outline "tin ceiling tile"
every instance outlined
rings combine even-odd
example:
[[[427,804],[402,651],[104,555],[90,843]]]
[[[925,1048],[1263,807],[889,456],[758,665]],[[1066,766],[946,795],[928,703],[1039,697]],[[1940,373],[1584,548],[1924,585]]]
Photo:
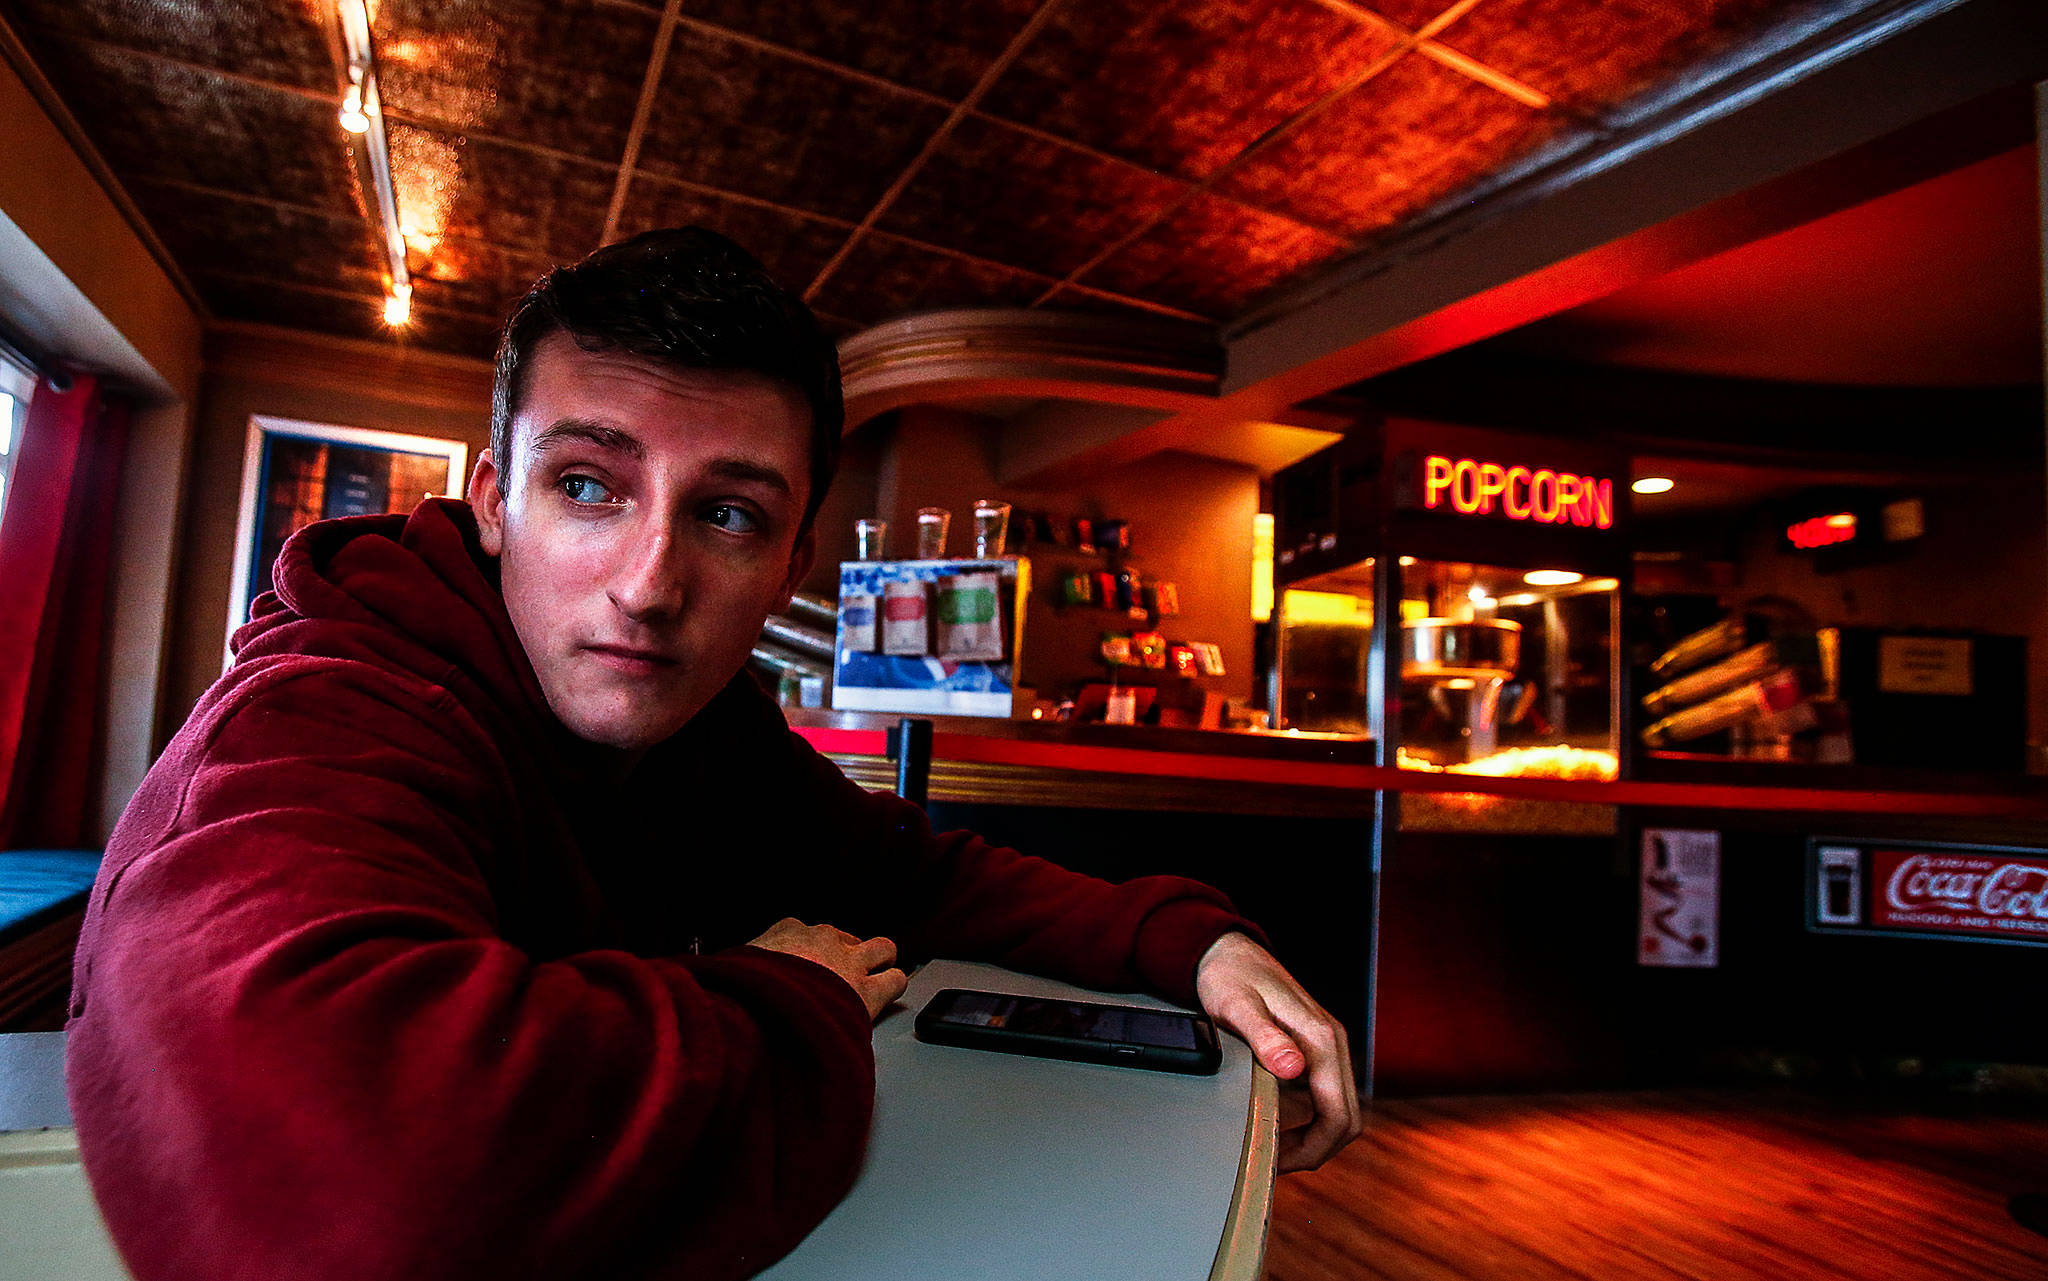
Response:
[[[1244,310],[1248,303],[1289,277],[1331,259],[1344,249],[1343,241],[1275,214],[1265,213],[1207,193],[1198,194],[1128,246],[1123,247],[1076,282],[1214,317],[1227,317]]]
[[[1218,183],[1224,193],[1338,234],[1367,237],[1452,193],[1551,136],[1554,126],[1543,114],[1420,55],[1411,54],[1294,130]]]
[[[303,0],[8,0],[0,8],[33,50],[47,37],[93,40],[284,85],[333,92],[337,80],[325,30],[326,13]]]
[[[1196,181],[1209,175],[1257,138],[1395,46],[1395,37],[1307,0],[1212,0],[1163,6],[1146,0],[1102,0],[1065,6],[994,85],[980,109]]]
[[[1104,315],[1127,316],[1140,323],[1148,321],[1156,323],[1163,313],[1128,300],[1090,291],[1084,287],[1064,285],[1054,291],[1038,309],[1044,310]]]
[[[977,0],[973,3],[937,3],[932,0],[782,0],[774,4],[755,0],[691,0],[685,15],[955,101],[965,96],[1039,6],[1042,0]]]
[[[951,307],[977,306],[998,307],[1029,305],[1052,282],[991,263],[970,260],[942,253],[890,236],[871,233],[865,236],[822,287],[814,303],[821,310],[869,325],[913,312]]]
[[[304,285],[378,293],[384,286],[384,265],[373,234],[364,219],[226,196],[193,188],[132,181],[127,188],[176,261],[189,273],[220,272]]]
[[[99,45],[57,42],[39,51],[38,62],[108,162],[120,177],[168,179],[343,213],[358,211],[346,139],[331,106],[295,92],[266,87]]]
[[[389,131],[394,181],[402,223],[411,234],[432,239],[443,235],[476,239],[546,257],[571,260],[597,247],[616,178],[615,167],[544,154],[488,138],[394,123]]]
[[[1454,0],[1368,0],[1357,6],[1387,19],[1411,31],[1418,31],[1453,6]],[[1481,4],[1492,3],[1494,0],[1481,0]]]
[[[990,119],[965,118],[878,222],[884,230],[1057,277],[1079,268],[1103,246],[1149,222],[1187,188],[1181,183],[1010,128]]]
[[[383,0],[374,7],[380,82],[387,107],[404,118],[505,138],[613,163],[622,157],[659,21],[657,12],[596,0]]]
[[[650,172],[851,221],[859,221],[945,118],[946,110],[931,103],[718,35],[678,28],[670,50],[660,94],[648,122],[638,166]]]
[[[409,324],[396,329],[382,322],[382,298],[374,293],[356,297],[235,277],[200,275],[194,281],[211,311],[221,319],[248,321],[489,359],[495,348],[499,322],[491,318],[415,307]]]
[[[511,307],[536,281],[556,264],[552,259],[472,240],[446,237],[436,247],[432,254],[417,262],[413,271],[415,306],[492,317],[501,321],[508,315]]]
[[[729,237],[755,256],[779,284],[793,292],[801,293],[849,235],[852,227],[775,208],[715,195],[641,173],[632,182],[616,233],[622,239],[656,228],[702,226]]]
[[[1776,19],[1842,5],[1821,0],[1488,0],[1441,31],[1438,42],[1513,76],[1562,102],[1586,111],[1610,107],[1767,29]]]

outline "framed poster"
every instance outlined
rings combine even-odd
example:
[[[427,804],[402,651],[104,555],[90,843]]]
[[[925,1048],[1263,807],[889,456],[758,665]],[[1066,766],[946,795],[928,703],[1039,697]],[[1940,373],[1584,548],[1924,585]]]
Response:
[[[317,520],[343,516],[408,512],[426,497],[460,495],[466,483],[467,446],[464,442],[366,429],[320,424],[258,415],[251,417],[246,444],[228,619],[229,637],[247,620],[253,599],[272,586],[272,565],[289,535]]]

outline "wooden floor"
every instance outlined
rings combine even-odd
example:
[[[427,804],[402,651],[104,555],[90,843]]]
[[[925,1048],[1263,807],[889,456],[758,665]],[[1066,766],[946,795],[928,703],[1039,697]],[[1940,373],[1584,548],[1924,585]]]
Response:
[[[2013,1222],[2005,1205],[2018,1192],[2048,1193],[2048,1111],[1936,1115],[1783,1093],[1687,1092],[1394,1101],[1372,1105],[1363,1137],[1323,1169],[1278,1180],[1267,1260],[1267,1281],[1452,1281],[1499,1278],[1720,1279],[1911,1281],[1921,1278],[2048,1278],[2048,1241]]]

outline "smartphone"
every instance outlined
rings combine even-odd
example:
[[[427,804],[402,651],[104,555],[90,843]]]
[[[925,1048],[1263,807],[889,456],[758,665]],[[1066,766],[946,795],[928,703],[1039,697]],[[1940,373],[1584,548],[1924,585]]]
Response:
[[[937,993],[916,1017],[915,1035],[927,1043],[1194,1074],[1216,1074],[1222,1060],[1215,1026],[1207,1016],[1175,1010],[1162,1010],[947,988]]]

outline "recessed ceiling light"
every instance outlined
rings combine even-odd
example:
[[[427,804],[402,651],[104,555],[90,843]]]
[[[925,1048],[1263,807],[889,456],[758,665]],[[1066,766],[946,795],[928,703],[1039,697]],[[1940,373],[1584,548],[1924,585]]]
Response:
[[[1533,570],[1524,574],[1524,583],[1533,586],[1566,586],[1581,582],[1585,576],[1578,572],[1559,570]]]
[[[1635,493],[1644,495],[1664,493],[1675,488],[1675,483],[1670,477],[1640,477],[1632,483],[1632,488]]]

